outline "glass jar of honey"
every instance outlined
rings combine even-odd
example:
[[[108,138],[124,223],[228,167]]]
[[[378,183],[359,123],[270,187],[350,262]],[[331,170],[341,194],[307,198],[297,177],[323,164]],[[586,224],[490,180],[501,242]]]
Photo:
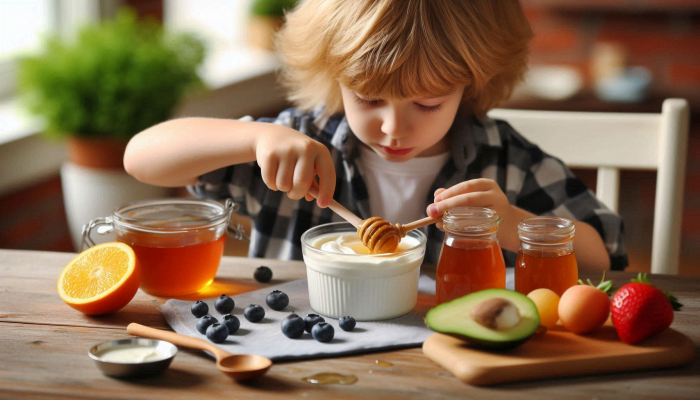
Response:
[[[212,282],[216,274],[223,253],[226,228],[235,230],[246,239],[241,227],[229,228],[230,214],[238,207],[230,200],[224,205],[213,201],[188,199],[158,199],[130,203],[116,209],[111,216],[93,220],[83,228],[83,245],[95,245],[90,236],[91,230],[95,229],[101,234],[114,233],[116,240],[127,244],[132,247],[141,266],[141,279],[140,288],[150,294],[160,296],[177,296],[195,293]]]
[[[497,235],[500,220],[496,212],[488,208],[474,207],[460,207],[449,210],[444,214],[442,222],[445,235],[436,273],[436,297],[438,305],[479,290],[495,288],[505,289],[505,263]]]
[[[518,224],[518,233],[521,243],[515,266],[515,290],[526,295],[534,289],[547,288],[561,296],[568,288],[577,284],[578,278],[578,270],[573,245],[573,241],[575,229],[573,221],[567,219],[550,216],[540,216],[525,219]]]

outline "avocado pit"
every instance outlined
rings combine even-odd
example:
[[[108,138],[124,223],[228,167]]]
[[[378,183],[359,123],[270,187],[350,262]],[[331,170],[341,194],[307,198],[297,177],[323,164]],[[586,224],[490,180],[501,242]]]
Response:
[[[479,303],[470,311],[470,317],[484,327],[495,330],[506,330],[515,326],[521,321],[521,317],[517,307],[509,300],[502,298],[490,298]]]

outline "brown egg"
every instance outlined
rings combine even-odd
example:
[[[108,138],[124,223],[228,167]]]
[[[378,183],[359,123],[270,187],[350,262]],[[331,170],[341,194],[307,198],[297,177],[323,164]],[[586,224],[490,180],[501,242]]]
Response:
[[[592,286],[584,285],[577,285],[566,290],[559,301],[558,312],[560,321],[564,328],[574,333],[585,333],[590,332],[602,326],[608,318],[610,311],[610,301],[608,295],[604,292]]]

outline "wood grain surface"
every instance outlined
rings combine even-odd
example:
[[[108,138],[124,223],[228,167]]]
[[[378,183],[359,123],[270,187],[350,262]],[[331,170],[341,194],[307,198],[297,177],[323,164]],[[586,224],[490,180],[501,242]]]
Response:
[[[567,331],[560,325],[556,325],[545,334],[537,335],[518,348],[502,352],[485,351],[469,347],[461,340],[450,336],[437,333],[428,338],[423,345],[423,352],[428,358],[449,371],[459,379],[469,384],[482,385],[559,377],[566,377],[676,367],[690,363],[695,358],[695,345],[688,337],[673,329],[668,329],[654,337],[634,345],[629,345],[619,340],[612,324],[608,323],[600,329],[585,335],[578,335]]]
[[[131,321],[161,329],[169,329],[156,307],[167,300],[139,292],[129,305],[115,314],[99,317],[86,316],[68,307],[57,295],[56,282],[61,270],[76,254],[64,253],[0,250],[0,399],[107,399],[118,398],[141,399],[230,399],[275,398],[334,399],[358,398],[405,399],[436,399],[455,398],[488,399],[526,398],[545,399],[583,398],[592,399],[697,399],[700,392],[700,363],[697,358],[687,367],[650,371],[554,379],[480,387],[466,384],[424,356],[420,348],[296,362],[276,363],[265,377],[251,383],[237,383],[227,378],[216,369],[212,358],[199,351],[182,349],[166,372],[160,376],[136,380],[120,380],[103,376],[87,355],[88,349],[98,342],[129,337],[124,329]],[[189,299],[239,293],[306,277],[304,263],[229,257],[224,257],[215,282],[199,295],[185,297]],[[690,338],[697,347],[700,342],[700,278],[653,276],[652,281],[662,289],[672,291],[685,307],[677,313],[672,327]],[[359,380],[353,385],[314,385],[301,380],[320,371],[355,375]],[[268,265],[274,272],[273,281],[261,285],[253,279],[253,270],[260,265]],[[609,274],[618,287],[635,274],[618,272]],[[389,368],[376,366],[376,359],[393,363]],[[581,272],[583,278],[599,279],[599,274]],[[435,271],[425,266],[422,271],[431,276]]]

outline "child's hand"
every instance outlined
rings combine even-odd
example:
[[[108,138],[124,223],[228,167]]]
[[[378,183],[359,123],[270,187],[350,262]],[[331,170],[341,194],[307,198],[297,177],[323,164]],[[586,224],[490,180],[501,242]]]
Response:
[[[427,211],[428,216],[435,218],[441,216],[446,210],[455,208],[468,206],[489,208],[493,210],[505,221],[511,221],[511,215],[515,213],[506,196],[494,180],[481,178],[462,182],[447,189],[441,188],[437,190],[434,195],[434,203],[428,206]],[[442,230],[442,222],[438,222],[437,227]]]
[[[303,198],[313,199],[307,194],[317,174],[319,177],[319,194],[317,202],[320,207],[327,207],[332,200],[336,181],[334,166],[329,150],[322,144],[293,129],[281,126],[275,126],[275,129],[261,133],[255,144],[256,158],[262,172],[262,179],[271,190],[287,192],[288,197],[295,200]]]

